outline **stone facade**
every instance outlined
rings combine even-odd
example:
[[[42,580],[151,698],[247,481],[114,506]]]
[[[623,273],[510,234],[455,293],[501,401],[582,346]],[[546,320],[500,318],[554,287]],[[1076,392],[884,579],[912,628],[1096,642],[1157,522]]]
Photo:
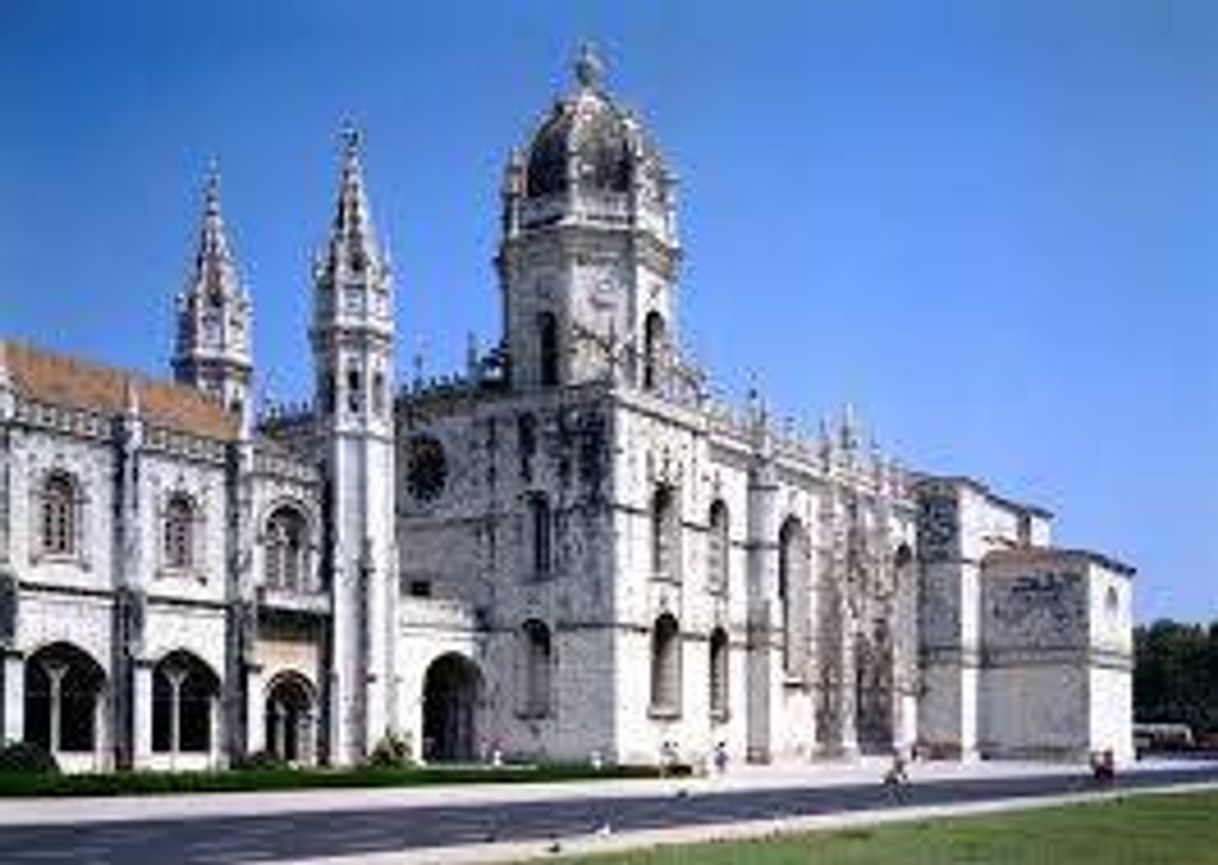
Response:
[[[174,385],[5,342],[0,357],[0,645],[4,649],[2,733],[46,743],[71,767],[200,767],[266,749],[299,762],[357,763],[387,733],[404,733],[425,760],[527,758],[653,762],[663,757],[702,761],[721,743],[735,760],[805,760],[921,746],[944,755],[1080,756],[1093,749],[1129,750],[1130,569],[1093,554],[1050,548],[1047,512],[1001,499],[976,481],[914,473],[867,443],[850,411],[811,437],[774,422],[760,396],[741,409],[719,405],[680,347],[675,180],[646,129],[606,93],[596,57],[581,55],[574,84],[506,166],[499,256],[504,339],[485,355],[472,351],[464,375],[395,388],[393,281],[371,220],[356,135],[345,133],[337,206],[328,241],[314,268],[314,401],[253,416],[251,314],[221,217],[218,180],[209,181],[195,274],[180,301]]]

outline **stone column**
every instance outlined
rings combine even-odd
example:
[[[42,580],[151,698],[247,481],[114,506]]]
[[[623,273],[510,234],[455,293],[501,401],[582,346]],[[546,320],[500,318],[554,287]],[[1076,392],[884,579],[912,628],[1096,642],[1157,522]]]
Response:
[[[2,659],[3,667],[3,726],[0,730],[0,740],[7,742],[20,741],[24,739],[25,669],[23,653],[13,650],[4,650]]]
[[[245,667],[246,685],[245,689],[246,709],[246,754],[254,754],[266,749],[271,745],[266,740],[265,698],[264,700],[263,668],[261,664],[247,663]]]
[[[859,750],[857,738],[857,662],[855,644],[857,626],[843,591],[843,602],[841,606],[842,626],[842,638],[841,671],[839,699],[839,739],[838,746],[841,755],[845,757],[857,756]]]
[[[170,688],[169,746],[170,756],[170,769],[176,769],[178,755],[180,747],[180,708],[181,686],[185,676],[185,671],[170,668],[166,673]]]
[[[313,765],[315,761],[315,733],[316,719],[312,711],[304,711],[299,715],[298,744],[298,762],[302,765]]]
[[[212,695],[208,703],[209,723],[208,762],[209,766],[217,766],[221,764],[221,759],[224,752],[222,745],[224,733],[224,721],[221,710],[222,702],[218,693]]]
[[[50,694],[49,704],[50,708],[50,728],[49,733],[51,754],[57,754],[61,749],[62,703],[62,680],[67,671],[67,666],[56,663],[44,663],[43,667],[49,680]]]
[[[746,716],[747,758],[750,762],[768,763],[773,755],[772,726],[773,703],[777,692],[775,679],[782,676],[782,648],[774,646],[774,599],[776,595],[778,563],[776,512],[777,482],[763,417],[759,417],[759,442],[755,465],[750,473],[748,493],[748,600],[748,644],[746,666]]]
[[[110,714],[107,708],[107,699],[103,689],[99,689],[95,697],[94,706],[94,730],[93,769],[97,771],[104,770],[106,766],[107,755],[110,751],[110,738],[108,726],[106,722]]]
[[[151,660],[136,659],[133,664],[132,714],[133,728],[133,769],[146,769],[150,767],[152,755],[152,747],[153,689],[152,685],[153,667]]]

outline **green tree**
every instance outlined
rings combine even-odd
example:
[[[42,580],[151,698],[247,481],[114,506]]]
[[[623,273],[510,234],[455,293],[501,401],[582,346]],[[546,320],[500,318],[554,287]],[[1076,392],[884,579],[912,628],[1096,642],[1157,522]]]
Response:
[[[1140,626],[1135,629],[1135,658],[1134,691],[1135,717],[1140,721],[1184,722],[1198,732],[1218,732],[1218,621],[1206,626],[1159,619],[1148,627]]]

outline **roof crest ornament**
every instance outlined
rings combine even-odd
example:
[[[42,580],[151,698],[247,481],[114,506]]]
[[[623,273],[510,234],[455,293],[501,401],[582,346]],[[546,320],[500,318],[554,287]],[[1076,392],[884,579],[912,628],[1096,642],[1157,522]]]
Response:
[[[340,132],[340,137],[345,165],[357,161],[361,142],[361,134],[359,129],[350,119],[343,123]]]
[[[604,65],[597,53],[594,45],[588,41],[584,41],[581,45],[578,57],[574,65],[574,70],[576,79],[582,89],[591,90],[599,90],[604,70]]]
[[[205,216],[219,216],[221,211],[221,179],[218,159],[214,154],[208,159],[205,186]]]

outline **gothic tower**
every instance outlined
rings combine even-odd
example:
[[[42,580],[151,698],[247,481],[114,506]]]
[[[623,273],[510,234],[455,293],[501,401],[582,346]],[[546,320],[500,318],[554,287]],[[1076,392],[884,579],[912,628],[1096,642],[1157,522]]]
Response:
[[[249,394],[252,369],[251,350],[252,323],[250,301],[240,284],[233,256],[229,246],[221,213],[218,171],[213,167],[206,185],[205,206],[199,245],[189,286],[177,299],[177,336],[173,366],[176,379],[216,397],[231,411],[242,415],[244,429],[248,431],[252,415]]]
[[[575,65],[575,86],[540,124],[523,153],[514,153],[507,168],[503,193],[503,235],[497,262],[500,277],[509,377],[515,388],[546,387],[612,377],[647,389],[664,390],[670,365],[676,312],[675,284],[679,253],[675,222],[675,178],[664,166],[658,150],[634,116],[614,102],[602,87],[602,66],[586,45]]]
[[[379,250],[365,192],[357,132],[345,130],[337,206],[328,243],[314,266],[315,304],[311,339],[315,362],[319,432],[328,485],[333,622],[328,734],[332,759],[339,764],[357,761],[388,731],[396,728],[393,694],[394,670],[392,643],[397,577],[394,534],[393,371],[394,321],[391,275]]]

